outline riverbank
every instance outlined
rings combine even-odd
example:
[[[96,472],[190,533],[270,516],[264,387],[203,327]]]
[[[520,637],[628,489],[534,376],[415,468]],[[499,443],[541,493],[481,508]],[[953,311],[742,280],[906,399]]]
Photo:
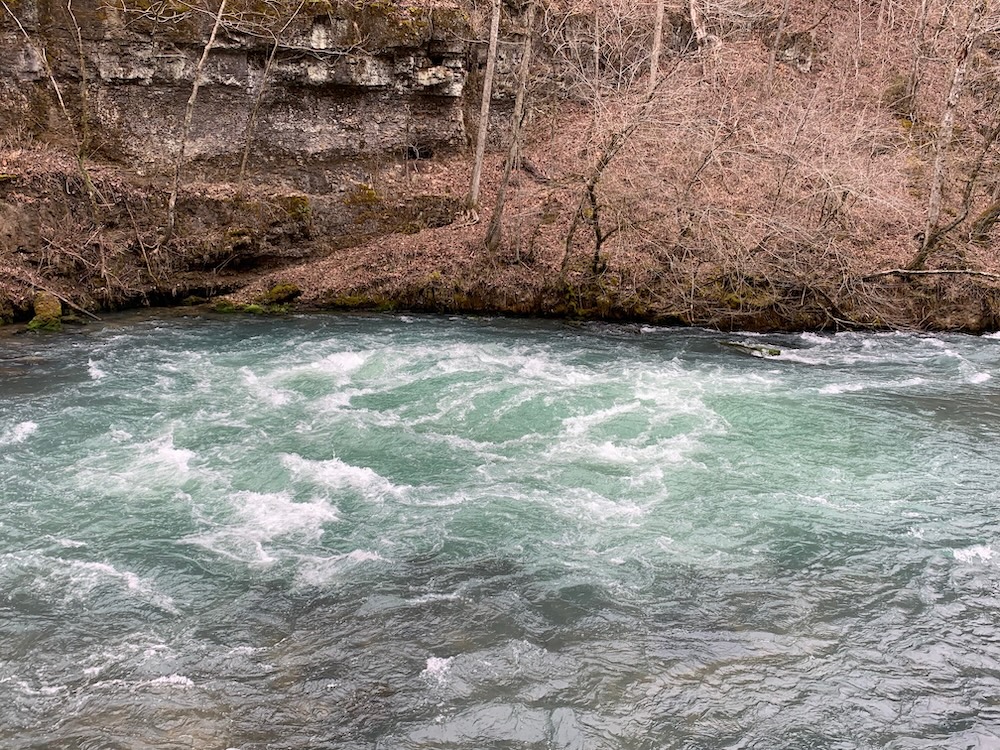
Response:
[[[0,162],[11,177],[0,184],[0,318],[9,323],[25,323],[33,316],[32,301],[37,290],[52,291],[68,304],[95,314],[119,310],[205,305],[262,312],[359,309],[492,314],[656,323],[751,331],[912,329],[980,333],[997,330],[1000,319],[1000,267],[987,253],[963,258],[965,266],[906,272],[904,253],[831,257],[804,249],[794,257],[771,254],[717,260],[693,253],[665,253],[656,247],[608,247],[595,271],[591,254],[574,248],[568,255],[564,239],[576,192],[572,177],[540,180],[521,174],[509,210],[518,220],[498,252],[486,252],[483,242],[487,222],[470,223],[460,210],[458,195],[468,175],[468,163],[461,158],[418,164],[395,163],[378,174],[373,185],[330,195],[309,194],[272,184],[236,185],[219,180],[193,182],[181,193],[178,229],[169,246],[162,244],[164,178],[140,177],[114,165],[92,165],[88,172],[101,199],[94,222],[75,162],[56,149],[36,148],[3,151]],[[273,286],[292,285],[298,292],[265,311],[257,307]],[[496,155],[486,162],[490,184],[502,165]]]
[[[1000,328],[998,145],[1000,141],[1000,49],[977,3],[920,2],[836,7],[802,1],[672,5],[657,15],[652,4],[560,3],[501,4],[498,37],[484,5],[453,1],[227,4],[205,1],[180,12],[129,1],[84,12],[46,0],[20,0],[0,13],[0,321],[26,322],[38,290],[52,292],[78,313],[195,304],[276,308],[260,301],[276,284],[294,285],[300,292],[280,310],[388,309],[634,321],[756,331],[917,329],[979,333]],[[494,242],[485,241],[494,213],[498,218]],[[477,164],[481,192],[469,202]],[[488,69],[495,82],[483,105]]]

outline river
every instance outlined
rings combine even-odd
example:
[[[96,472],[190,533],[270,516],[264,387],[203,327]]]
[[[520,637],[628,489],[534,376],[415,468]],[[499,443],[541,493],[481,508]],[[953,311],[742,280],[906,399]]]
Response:
[[[1000,737],[1000,339],[944,335],[872,334],[750,336],[650,327],[418,316],[334,315],[279,318],[185,318],[108,322],[65,336],[5,338],[0,347],[0,742],[3,748],[323,748],[434,749],[997,748]],[[757,359],[722,345],[727,339],[779,347],[780,356]]]

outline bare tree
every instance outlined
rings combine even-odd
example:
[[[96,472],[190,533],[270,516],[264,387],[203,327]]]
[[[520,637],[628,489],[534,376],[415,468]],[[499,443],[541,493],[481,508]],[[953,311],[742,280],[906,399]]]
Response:
[[[270,72],[280,47],[283,36],[289,27],[299,15],[307,0],[300,0],[298,5],[288,17],[283,26],[273,36],[273,44],[261,75],[260,84],[255,96],[247,122],[244,146],[237,183],[242,186],[245,179],[250,154],[256,132],[257,120],[267,85]]]
[[[917,24],[917,32],[915,36],[909,73],[907,77],[904,98],[902,103],[909,111],[910,120],[914,119],[915,111],[915,104],[920,83],[922,63],[925,56],[926,34],[931,0],[920,0],[920,7]]]
[[[487,138],[492,95],[493,81],[496,63],[501,9],[501,0],[493,0],[492,7],[488,53],[478,127],[476,148],[469,194],[467,200],[467,211],[472,222],[479,222],[479,198],[481,177]]]
[[[928,257],[943,235],[940,223],[947,163],[953,135],[955,115],[963,89],[972,51],[980,34],[979,21],[986,8],[986,0],[976,0],[970,12],[965,33],[957,48],[951,83],[947,96],[935,144],[935,155],[925,227],[920,248],[908,265],[909,270],[922,270]]]
[[[697,46],[701,47],[708,43],[710,39],[704,12],[701,5],[701,0],[688,0],[690,21],[695,38]]]
[[[179,188],[180,174],[184,158],[198,93],[201,84],[202,74],[224,16],[227,0],[221,0],[220,6],[215,16],[214,22],[210,36],[203,50],[202,55],[195,69],[191,93],[187,102],[183,121],[180,142],[174,159],[172,183],[168,199],[167,219],[165,233],[161,244],[166,244],[170,242],[174,233],[176,218],[176,204]]]
[[[659,62],[662,50],[663,29],[665,10],[665,5],[664,0],[656,0],[653,34],[653,38],[650,56],[650,68],[647,94],[651,94],[656,88],[659,76]]]
[[[592,273],[599,273],[602,268],[601,254],[605,243],[622,228],[620,224],[609,228],[602,223],[602,205],[599,195],[599,186],[607,170],[638,129],[649,121],[658,90],[670,75],[659,78],[655,86],[651,87],[634,111],[621,128],[610,133],[598,150],[598,158],[589,171],[580,201],[574,214],[565,241],[564,253],[561,265],[562,273],[565,274],[580,224],[584,222],[588,223],[592,230],[594,247],[591,265]],[[676,63],[672,71],[679,69]]]
[[[778,53],[782,42],[789,9],[789,0],[784,0],[781,13],[779,19],[774,41],[769,54],[768,67],[764,83],[762,87],[762,93],[765,95],[770,95],[773,83]]]
[[[531,60],[535,12],[535,3],[530,1],[527,12],[526,27],[524,32],[517,81],[517,90],[513,115],[511,140],[505,162],[503,175],[485,240],[486,247],[489,252],[496,252],[501,240],[504,205],[511,174],[520,152],[525,112],[525,104]]]

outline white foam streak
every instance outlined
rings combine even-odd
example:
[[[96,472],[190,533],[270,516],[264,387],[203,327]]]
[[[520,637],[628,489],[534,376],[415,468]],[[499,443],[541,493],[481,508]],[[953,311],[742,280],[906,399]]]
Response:
[[[167,435],[148,444],[153,451],[145,456],[145,461],[183,474],[189,473],[189,462],[196,454],[192,451],[187,449],[175,447],[172,435]]]
[[[68,690],[67,686],[63,685],[43,685],[37,688],[33,688],[29,683],[23,680],[19,680],[15,683],[23,695],[34,696],[51,697],[62,693]]]
[[[461,599],[461,595],[456,592],[445,594],[436,594],[430,593],[406,600],[406,604],[413,606],[434,602],[443,601],[456,601]]]
[[[589,432],[593,427],[611,420],[621,415],[635,412],[640,409],[640,405],[637,401],[629,404],[618,405],[589,414],[563,419],[563,426],[567,434],[571,436],[578,436]]]
[[[388,497],[401,497],[405,494],[406,488],[397,486],[370,468],[351,465],[337,458],[322,460],[308,460],[296,454],[283,454],[281,458],[282,463],[296,479],[305,479],[324,487],[336,490],[352,489],[358,491],[365,498],[374,501],[380,501]]]
[[[552,500],[553,505],[564,515],[578,520],[601,524],[616,520],[629,522],[629,525],[634,524],[638,519],[647,514],[648,510],[632,502],[620,500],[613,500],[593,491],[578,489],[570,495]]]
[[[589,385],[607,380],[607,375],[587,369],[574,368],[569,366],[565,362],[548,357],[538,356],[532,356],[524,359],[518,374],[523,378],[533,382],[544,381],[563,387],[573,388]]]
[[[122,587],[130,594],[170,614],[180,614],[172,598],[157,591],[152,584],[130,570],[121,570],[110,563],[93,561],[67,560],[60,557],[51,557],[37,552],[7,553],[1,557],[0,572],[6,573],[10,570],[32,573],[35,579],[34,593],[61,599],[65,602],[86,601],[99,590],[110,585]],[[84,547],[79,543],[70,543],[66,547]]]
[[[421,671],[420,676],[426,680],[441,683],[446,679],[447,674],[451,669],[454,657],[443,658],[437,657],[428,657],[425,669]]]
[[[850,392],[856,392],[864,390],[868,385],[864,383],[853,382],[849,383],[837,383],[824,386],[819,389],[819,393],[828,394],[840,394]]]
[[[187,689],[194,687],[194,683],[189,677],[175,673],[139,683],[139,686],[165,687]]]
[[[954,550],[953,553],[956,560],[961,563],[966,564],[985,563],[993,560],[995,553],[993,549],[986,545],[975,545],[968,548]]]
[[[39,426],[36,422],[30,421],[25,421],[17,424],[0,435],[0,445],[6,445],[22,443],[29,437],[37,431]]]
[[[342,555],[305,557],[301,559],[296,581],[299,586],[316,587],[322,588],[340,580],[346,571],[358,565],[385,561],[379,553],[368,550],[357,549]]]
[[[292,393],[278,390],[274,386],[302,376],[318,377],[337,386],[344,386],[351,382],[353,375],[367,363],[372,355],[372,351],[343,351],[329,354],[317,361],[277,370],[262,378],[249,373],[255,386],[271,393],[271,399],[280,398],[281,404],[289,402]]]
[[[248,368],[244,367],[241,370],[244,382],[250,391],[256,396],[271,406],[278,407],[288,404],[292,399],[292,394],[286,391],[283,391],[272,386],[264,379],[255,374]]]
[[[156,591],[153,586],[131,571],[118,569],[112,565],[104,563],[72,561],[70,565],[76,583],[85,582],[84,588],[88,590],[100,583],[102,578],[116,579],[122,582],[128,590],[134,592],[155,606],[173,614],[179,614],[179,610],[174,605],[172,598]],[[89,588],[86,583],[89,579],[93,581]]]
[[[560,465],[575,464],[605,465],[611,468],[625,469],[630,475],[634,467],[648,467],[644,474],[648,476],[655,467],[680,464],[690,460],[690,455],[701,447],[700,442],[689,434],[683,434],[675,437],[658,440],[650,444],[643,440],[616,442],[606,440],[592,442],[582,439],[559,441],[543,454],[545,461]]]
[[[223,556],[249,564],[266,567],[279,560],[283,551],[287,554],[287,543],[277,544],[274,551],[268,545],[279,540],[315,543],[322,537],[325,525],[337,521],[337,510],[325,498],[314,498],[307,502],[296,502],[288,491],[275,493],[238,492],[231,495],[229,501],[236,517],[235,522],[219,526],[211,531],[188,537],[183,541],[203,547]]]

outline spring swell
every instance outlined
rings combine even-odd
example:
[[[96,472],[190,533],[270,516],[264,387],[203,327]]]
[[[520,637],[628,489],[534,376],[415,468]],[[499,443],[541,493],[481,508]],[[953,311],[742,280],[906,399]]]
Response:
[[[990,338],[904,335],[768,336],[781,355],[756,360],[730,348],[717,333],[481,319],[321,316],[267,321],[187,319],[110,325],[73,338],[9,340],[0,369],[0,742],[4,747],[405,748],[903,748],[991,746],[1000,741],[1000,631],[996,626],[1000,481],[1000,343]]]

